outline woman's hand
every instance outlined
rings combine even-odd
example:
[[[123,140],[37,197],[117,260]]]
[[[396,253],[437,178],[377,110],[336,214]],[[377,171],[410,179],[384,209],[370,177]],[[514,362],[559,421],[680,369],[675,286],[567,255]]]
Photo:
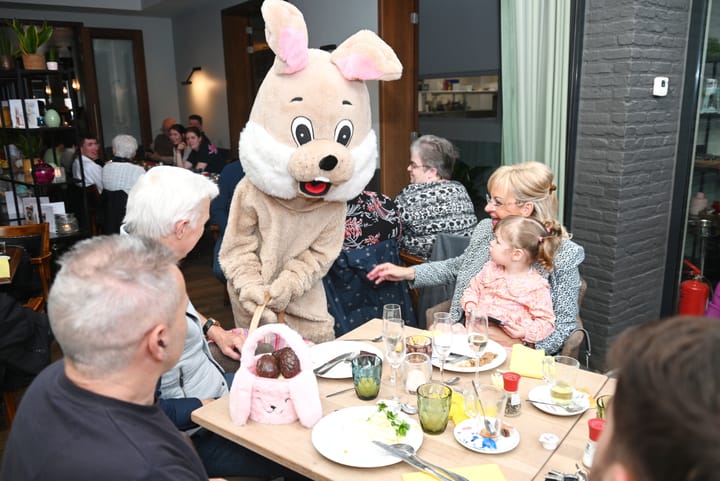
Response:
[[[181,142],[177,144],[176,149],[181,152],[186,148],[186,146],[185,142]]]
[[[377,284],[387,280],[390,281],[415,280],[415,270],[411,267],[404,267],[395,265],[391,263],[384,263],[376,266],[367,274],[367,278]]]

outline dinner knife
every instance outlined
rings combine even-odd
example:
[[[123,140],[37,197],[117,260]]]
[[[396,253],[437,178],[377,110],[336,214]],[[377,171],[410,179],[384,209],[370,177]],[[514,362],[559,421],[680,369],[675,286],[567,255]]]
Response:
[[[456,481],[456,480],[445,475],[406,453],[388,444],[373,439],[373,443],[382,448],[391,454],[417,469],[422,471],[443,481]]]
[[[327,362],[313,369],[314,374],[322,375],[328,372],[338,364],[344,361],[352,358],[358,355],[359,351],[353,351],[341,354]]]

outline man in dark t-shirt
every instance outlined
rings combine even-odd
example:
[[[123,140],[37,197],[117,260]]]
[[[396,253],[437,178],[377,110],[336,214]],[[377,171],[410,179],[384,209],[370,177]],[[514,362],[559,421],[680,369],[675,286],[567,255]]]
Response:
[[[51,326],[65,357],[40,373],[26,392],[11,429],[0,474],[1,480],[48,479],[81,481],[142,479],[165,480],[208,480],[200,458],[154,401],[155,388],[160,375],[178,361],[187,331],[185,308],[187,301],[184,282],[173,255],[158,243],[141,237],[113,236],[93,238],[78,244],[64,257],[49,296],[48,310]]]

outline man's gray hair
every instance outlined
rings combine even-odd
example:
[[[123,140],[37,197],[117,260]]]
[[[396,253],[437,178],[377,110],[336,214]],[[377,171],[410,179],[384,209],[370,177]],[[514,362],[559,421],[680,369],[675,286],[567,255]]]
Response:
[[[169,166],[159,166],[151,169],[140,177],[130,191],[124,221],[126,233],[159,239],[172,233],[176,222],[187,219],[194,229],[198,223],[204,212],[200,207],[201,202],[206,199],[211,200],[218,195],[218,189],[216,185],[203,176],[179,167]]]
[[[59,260],[61,267],[56,277],[49,295],[48,312],[52,329],[65,357],[88,376],[101,377],[128,364],[137,350],[138,344],[151,328],[161,322],[172,326],[179,304],[185,295],[178,282],[175,254],[158,242],[143,237],[114,235],[95,237],[78,243]]]
[[[138,147],[137,140],[133,136],[122,134],[114,137],[112,143],[113,154],[118,157],[129,159],[133,159],[136,153]]]

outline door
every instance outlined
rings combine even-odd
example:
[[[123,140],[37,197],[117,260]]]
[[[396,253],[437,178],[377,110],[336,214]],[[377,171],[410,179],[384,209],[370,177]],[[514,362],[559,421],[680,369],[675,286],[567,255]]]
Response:
[[[83,67],[86,87],[87,110],[86,114],[90,133],[97,135],[100,145],[109,146],[113,137],[119,134],[129,134],[136,138],[139,145],[150,145],[152,141],[142,32],[138,30],[83,28],[82,35]]]
[[[414,15],[418,10],[418,0],[378,0],[378,12],[379,36],[392,47],[403,66],[403,74],[400,80],[379,83],[379,93],[380,111],[379,116],[380,166],[381,192],[394,198],[408,183],[407,165],[409,157],[409,148],[413,133],[417,131],[418,116],[417,111],[417,85],[418,77],[417,58],[417,40],[418,28]]]

